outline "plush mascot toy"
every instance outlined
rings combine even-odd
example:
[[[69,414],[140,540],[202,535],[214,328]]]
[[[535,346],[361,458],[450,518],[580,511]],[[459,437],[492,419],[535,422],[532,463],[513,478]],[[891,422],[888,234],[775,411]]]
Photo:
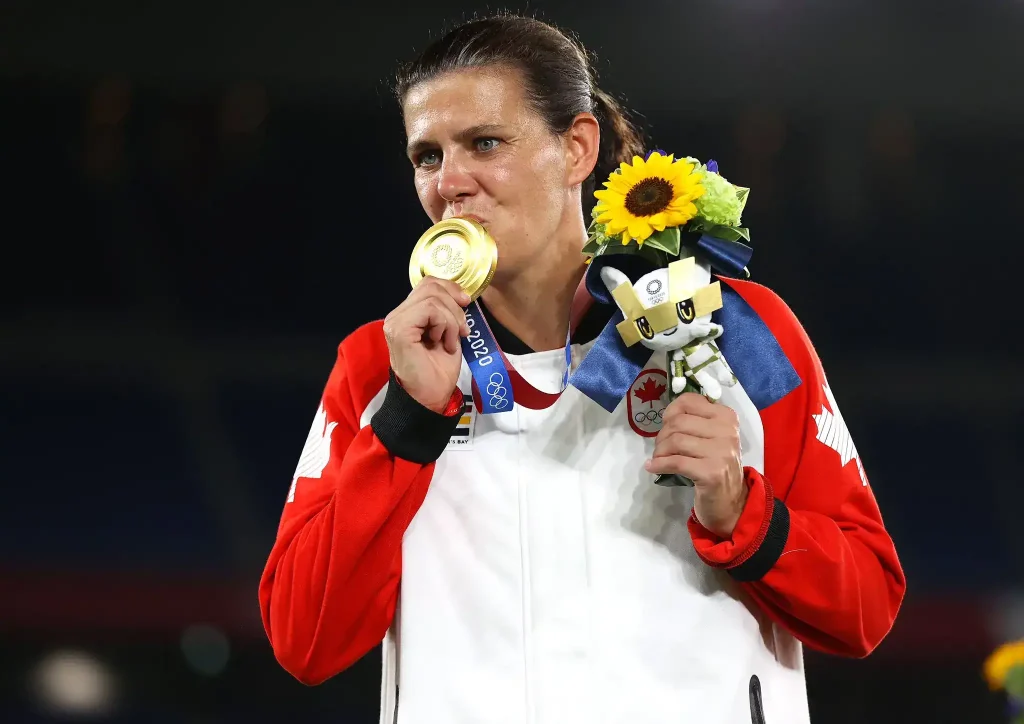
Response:
[[[723,388],[737,385],[737,380],[715,341],[723,332],[722,326],[712,321],[712,313],[723,306],[719,281],[710,282],[710,267],[691,256],[673,261],[666,267],[658,268],[640,277],[636,283],[631,283],[626,274],[609,264],[601,267],[600,276],[625,318],[616,327],[627,347],[639,344],[653,351],[667,353],[666,366],[670,382],[669,396],[671,401],[685,392],[697,392],[716,402],[721,399]],[[662,475],[655,482],[664,485],[692,485],[692,481],[682,477]]]
[[[720,400],[723,386],[733,386],[737,380],[714,341],[722,334],[722,327],[712,321],[712,313],[722,307],[720,281],[710,282],[710,268],[691,257],[672,261],[667,268],[659,268],[645,274],[633,285],[625,274],[609,264],[601,268],[601,277],[624,317],[617,329],[628,347],[638,343],[655,352],[667,352],[672,398],[686,391],[700,392],[712,401]]]

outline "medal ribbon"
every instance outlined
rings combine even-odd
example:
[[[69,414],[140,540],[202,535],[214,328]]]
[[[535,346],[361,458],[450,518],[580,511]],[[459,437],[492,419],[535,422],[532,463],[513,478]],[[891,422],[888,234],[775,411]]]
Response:
[[[560,389],[557,393],[549,393],[538,389],[523,377],[513,366],[500,348],[478,303],[474,301],[466,310],[467,323],[470,328],[470,336],[460,338],[464,358],[469,366],[473,379],[473,396],[478,411],[484,414],[508,411],[517,403],[530,409],[544,409],[554,404],[568,385],[571,362],[571,336],[580,320],[594,301],[582,280],[572,302],[565,349],[565,366]]]

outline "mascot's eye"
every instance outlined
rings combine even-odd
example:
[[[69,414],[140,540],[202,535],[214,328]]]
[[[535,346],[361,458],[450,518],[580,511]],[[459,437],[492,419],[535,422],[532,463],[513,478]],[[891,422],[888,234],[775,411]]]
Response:
[[[638,330],[643,337],[648,340],[652,339],[655,336],[652,328],[646,317],[639,317],[635,323]]]
[[[694,304],[692,299],[688,299],[677,303],[677,314],[680,320],[684,323],[691,323],[695,318],[695,311]]]

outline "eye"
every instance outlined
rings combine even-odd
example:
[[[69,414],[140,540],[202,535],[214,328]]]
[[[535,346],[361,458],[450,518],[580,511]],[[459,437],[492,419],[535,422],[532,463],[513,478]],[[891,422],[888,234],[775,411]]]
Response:
[[[688,324],[695,319],[695,311],[694,304],[692,299],[688,299],[677,303],[677,314],[681,322]]]
[[[645,316],[643,316],[636,319],[635,323],[638,330],[643,337],[648,340],[652,339],[655,336],[652,328],[649,322]]]
[[[435,166],[439,164],[441,160],[439,151],[435,150],[426,150],[416,155],[413,161],[414,166],[418,168],[426,166]]]
[[[500,143],[499,139],[489,137],[485,138],[479,138],[474,141],[477,150],[485,153],[494,150]]]

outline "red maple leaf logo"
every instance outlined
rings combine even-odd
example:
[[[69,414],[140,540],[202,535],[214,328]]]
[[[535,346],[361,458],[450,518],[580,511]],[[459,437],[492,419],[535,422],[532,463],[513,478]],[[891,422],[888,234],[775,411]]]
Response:
[[[653,377],[648,377],[644,382],[634,393],[640,401],[649,403],[653,409],[653,402],[659,400],[662,395],[666,390],[666,385],[658,384]]]

